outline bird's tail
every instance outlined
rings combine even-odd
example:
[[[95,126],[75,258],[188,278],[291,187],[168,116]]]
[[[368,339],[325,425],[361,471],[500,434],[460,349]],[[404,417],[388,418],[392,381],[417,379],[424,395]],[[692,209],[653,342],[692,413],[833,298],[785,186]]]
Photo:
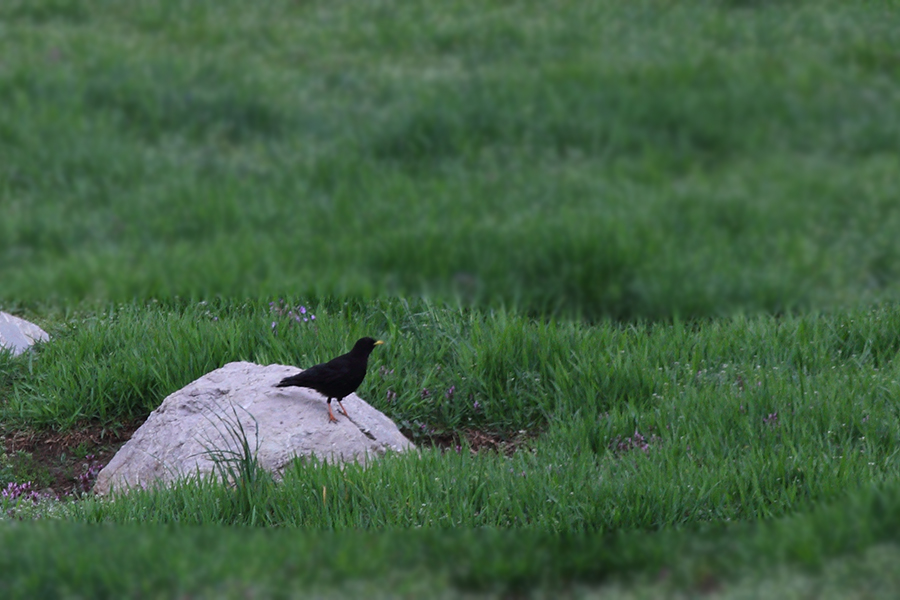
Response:
[[[295,386],[299,383],[297,376],[286,377],[273,386],[279,388]]]

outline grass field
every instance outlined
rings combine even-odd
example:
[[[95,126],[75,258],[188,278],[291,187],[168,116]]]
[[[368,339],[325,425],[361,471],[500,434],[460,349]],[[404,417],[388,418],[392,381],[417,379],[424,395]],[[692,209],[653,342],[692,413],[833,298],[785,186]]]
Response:
[[[289,294],[364,297],[419,293],[516,308],[535,314],[667,318],[833,306],[897,297],[898,151],[900,136],[896,13],[890,2],[570,2],[551,8],[532,2],[448,2],[438,11],[426,2],[259,3],[146,1],[128,3],[43,1],[3,3],[0,81],[3,214],[0,249],[4,301],[24,303],[182,296],[268,297]]]
[[[896,597],[900,493],[900,286],[900,15],[897,2],[636,1],[558,2],[218,2],[21,0],[0,4],[0,308],[33,320],[51,332],[52,341],[19,358],[0,352],[0,428],[9,444],[25,435],[71,441],[42,451],[7,451],[1,460],[0,591],[4,597],[299,597],[311,589],[324,597],[498,596],[653,597],[662,595]],[[140,423],[166,395],[231,360],[306,365],[337,355],[363,334],[383,338],[360,394],[396,421],[421,449],[416,455],[391,456],[363,468],[299,462],[278,485],[263,475],[233,489],[206,482],[104,500],[87,497],[33,500],[9,487],[31,482],[33,490],[87,480],[97,444]],[[316,320],[296,323],[285,310],[303,305]],[[472,447],[480,435],[501,444],[501,452]]]

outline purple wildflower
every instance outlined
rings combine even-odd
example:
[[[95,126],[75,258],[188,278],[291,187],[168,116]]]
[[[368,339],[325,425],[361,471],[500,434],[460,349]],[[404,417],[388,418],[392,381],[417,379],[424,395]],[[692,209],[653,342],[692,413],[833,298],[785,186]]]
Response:
[[[653,435],[648,439],[636,429],[634,434],[628,437],[616,436],[608,447],[617,454],[621,454],[635,449],[639,449],[645,453],[649,453],[651,446],[651,442],[656,442],[659,438]]]
[[[388,403],[390,403],[394,401],[397,397],[397,393],[390,389],[388,389],[386,393],[386,399]]]
[[[11,501],[23,499],[30,500],[34,503],[38,503],[41,497],[38,491],[32,489],[32,482],[28,481],[23,483],[9,482],[6,488],[0,491],[0,498]]]
[[[270,312],[282,317],[287,317],[289,326],[293,325],[294,322],[298,323],[314,321],[316,316],[310,313],[305,305],[299,305],[292,307],[285,303],[284,299],[279,299],[278,303],[274,302],[269,302]]]
[[[423,388],[421,394],[421,398],[424,399],[428,398],[431,394],[431,393],[427,388]]]
[[[95,455],[91,454],[85,456],[86,463],[84,472],[77,476],[77,481],[82,492],[86,492],[90,491],[94,481],[99,473],[102,469],[103,465],[97,461]]]
[[[778,424],[778,414],[776,410],[775,412],[771,413],[763,419],[764,424],[769,425],[773,425],[773,426]]]
[[[445,393],[445,397],[448,401],[452,399],[454,395],[456,390],[455,385],[451,385],[451,387],[447,389]]]

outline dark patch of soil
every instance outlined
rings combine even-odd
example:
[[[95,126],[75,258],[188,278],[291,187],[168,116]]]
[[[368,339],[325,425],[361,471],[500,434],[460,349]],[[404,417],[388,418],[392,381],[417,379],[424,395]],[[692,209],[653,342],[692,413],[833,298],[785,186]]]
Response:
[[[432,445],[445,451],[454,450],[460,450],[466,446],[472,454],[484,451],[495,451],[504,455],[509,456],[527,447],[530,441],[537,437],[538,433],[534,432],[520,431],[513,434],[508,434],[471,429],[467,429],[460,432],[436,433],[429,435],[420,435],[413,437],[409,431],[401,431],[404,435],[413,440],[417,445],[424,446]]]
[[[16,482],[31,481],[35,487],[54,495],[62,496],[89,490],[97,471],[108,463],[124,443],[128,441],[141,423],[136,422],[110,428],[99,425],[85,426],[65,432],[38,430],[18,430],[2,432],[7,467]],[[468,429],[460,432],[438,433],[414,436],[408,431],[402,432],[421,446],[433,446],[446,451],[459,451],[466,447],[473,453],[492,451],[508,456],[527,447],[528,443],[536,437],[537,433],[521,431],[513,434],[507,434]]]
[[[17,482],[32,481],[35,486],[55,495],[61,496],[84,491],[91,486],[99,468],[106,465],[125,442],[129,440],[141,423],[129,423],[113,429],[102,426],[85,426],[65,432],[38,430],[16,430],[3,432],[4,450],[7,456],[7,464]]]

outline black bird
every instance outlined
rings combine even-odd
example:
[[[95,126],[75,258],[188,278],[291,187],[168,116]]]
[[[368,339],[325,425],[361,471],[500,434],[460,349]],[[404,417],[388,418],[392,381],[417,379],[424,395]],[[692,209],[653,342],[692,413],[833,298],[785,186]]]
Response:
[[[325,363],[315,365],[295,375],[283,379],[274,387],[302,387],[312,389],[327,397],[329,421],[336,421],[331,409],[331,399],[336,399],[344,415],[350,417],[341,402],[346,396],[354,392],[364,380],[366,374],[368,357],[376,346],[385,342],[368,337],[364,337],[358,340],[350,352],[335,358]]]

